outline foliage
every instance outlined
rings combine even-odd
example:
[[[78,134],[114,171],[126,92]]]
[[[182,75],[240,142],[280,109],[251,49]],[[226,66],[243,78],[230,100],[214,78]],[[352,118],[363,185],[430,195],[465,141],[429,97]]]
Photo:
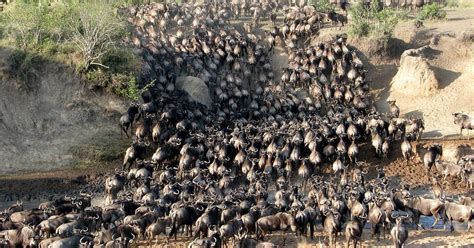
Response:
[[[459,3],[458,0],[447,0],[446,2],[446,6],[451,8],[455,8],[459,7]]]
[[[96,6],[80,5],[76,6],[73,13],[69,18],[70,22],[71,36],[71,40],[78,48],[82,56],[82,64],[85,71],[89,70],[91,65],[100,65],[99,60],[112,48],[116,45],[116,41],[120,39],[125,27],[119,18],[114,14],[114,9],[109,6],[101,4],[97,4]]]
[[[435,3],[431,3],[431,4],[424,5],[420,12],[417,15],[417,19],[422,20],[428,20],[426,19],[434,20],[445,19],[447,15],[446,11],[441,8],[443,7]]]
[[[6,11],[0,13],[0,41],[2,45],[15,47],[24,52],[23,56],[19,54],[11,61],[16,71],[12,75],[24,82],[29,81],[35,75],[30,56],[55,60],[71,65],[93,84],[103,87],[111,87],[112,92],[116,92],[115,87],[122,88],[121,95],[130,98],[136,98],[135,83],[128,84],[140,67],[140,60],[138,55],[133,53],[121,40],[128,35],[127,28],[127,22],[116,14],[116,8],[111,6],[109,1],[99,1],[64,0],[54,4],[41,0],[18,0],[7,6]],[[145,3],[149,1],[139,0],[124,1],[115,1],[112,6],[122,6],[128,4],[135,4]],[[126,91],[122,90],[125,84]]]
[[[121,46],[123,47],[116,47],[109,49],[107,53],[101,58],[100,63],[108,66],[111,73],[118,73],[130,71],[138,71],[141,67],[141,65],[137,55],[133,53],[131,49]]]
[[[121,81],[121,86],[119,87],[115,87],[114,89],[116,94],[120,96],[125,97],[131,100],[138,100],[144,92],[145,92],[151,87],[155,84],[156,81],[154,80],[149,83],[144,87],[143,88],[139,88],[136,78],[132,76],[122,75],[116,75],[114,80],[112,81]]]
[[[38,71],[37,66],[43,62],[40,57],[36,55],[26,52],[22,50],[15,50],[9,57],[10,64],[8,70],[9,76],[14,79],[16,79],[18,88],[27,92],[31,91],[35,89],[35,84],[38,77]]]
[[[120,75],[117,77],[125,77],[122,79],[129,79],[129,81],[127,82],[123,82],[123,83],[122,87],[119,87],[115,88],[116,93],[120,96],[125,97],[132,100],[138,100],[140,96],[139,92],[140,92],[139,88],[138,87],[137,81],[135,77],[128,77],[125,75]],[[121,79],[123,78],[118,78]]]
[[[335,9],[334,5],[329,2],[329,0],[310,0],[310,4],[313,5],[318,12],[322,12],[326,13],[332,11],[336,10]]]
[[[365,5],[361,2],[358,3],[350,9],[350,13],[352,18],[350,25],[349,33],[353,36],[360,37],[366,36],[385,37],[390,37],[392,34],[399,20],[405,19],[407,16],[407,12],[403,10],[404,11],[398,11],[393,9],[387,8],[380,8],[377,0],[372,0],[369,6]]]
[[[2,25],[4,28],[7,35],[13,39],[17,46],[24,48],[34,45],[38,45],[43,39],[46,32],[46,28],[47,24],[43,21],[48,14],[47,7],[41,6],[37,6],[26,4],[18,3],[8,7],[2,16]]]

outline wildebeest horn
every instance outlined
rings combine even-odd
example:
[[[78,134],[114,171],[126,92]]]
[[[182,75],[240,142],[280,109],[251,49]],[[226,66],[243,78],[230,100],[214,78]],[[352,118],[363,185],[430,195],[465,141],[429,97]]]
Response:
[[[392,218],[394,219],[398,217],[399,215],[399,213],[397,212],[392,212],[391,215]]]
[[[215,237],[212,238],[213,241],[210,243],[212,244],[211,247],[215,247],[217,242],[217,238]]]
[[[132,237],[129,241],[129,243],[132,243],[135,238],[135,235],[132,233],[131,232]]]
[[[86,237],[81,237],[80,242],[81,245],[86,245],[87,243],[88,242],[83,242],[83,239]]]
[[[404,219],[409,217],[409,214],[405,212],[404,212],[403,216],[402,214],[401,216],[399,212],[399,216],[397,216]]]
[[[172,192],[176,195],[179,195],[180,193],[181,192],[177,189]]]
[[[199,211],[203,211],[204,209],[204,207],[203,206],[199,206],[199,205],[195,208]]]

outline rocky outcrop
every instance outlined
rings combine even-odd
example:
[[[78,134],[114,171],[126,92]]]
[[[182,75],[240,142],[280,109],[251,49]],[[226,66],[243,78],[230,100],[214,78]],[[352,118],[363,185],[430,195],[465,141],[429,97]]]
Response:
[[[401,93],[408,96],[430,96],[437,92],[439,83],[424,54],[430,47],[425,46],[420,48],[407,50],[401,55],[399,70],[391,82],[391,91]]]
[[[209,89],[202,79],[190,76],[184,76],[182,77],[178,77],[176,81],[176,85],[178,89],[183,91],[187,93],[190,99],[191,100],[202,104],[207,106],[211,106],[212,102],[210,95]]]

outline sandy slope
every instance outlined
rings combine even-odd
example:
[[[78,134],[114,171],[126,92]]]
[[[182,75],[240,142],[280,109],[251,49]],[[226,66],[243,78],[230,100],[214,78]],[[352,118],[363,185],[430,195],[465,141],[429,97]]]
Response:
[[[452,112],[462,112],[474,115],[474,46],[472,41],[464,41],[462,37],[468,34],[474,34],[474,9],[457,9],[448,12],[448,20],[441,22],[425,22],[425,27],[418,30],[409,23],[402,24],[397,29],[395,35],[401,42],[413,47],[417,47],[429,44],[430,39],[435,35],[439,35],[440,39],[438,45],[430,45],[429,56],[429,62],[440,84],[439,89],[435,94],[429,97],[414,97],[396,92],[391,88],[390,82],[397,70],[397,62],[374,65],[374,69],[369,74],[374,92],[378,97],[377,106],[382,110],[387,110],[386,99],[396,99],[402,115],[424,117],[426,126],[425,137],[447,137],[459,134],[459,128],[453,124]]]

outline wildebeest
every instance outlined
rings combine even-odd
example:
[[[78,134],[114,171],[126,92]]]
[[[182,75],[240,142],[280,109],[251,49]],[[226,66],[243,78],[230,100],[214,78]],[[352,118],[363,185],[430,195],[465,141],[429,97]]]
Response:
[[[425,154],[423,158],[423,161],[428,174],[429,176],[431,169],[431,168],[435,163],[437,158],[442,156],[443,154],[443,150],[441,145],[439,144],[433,144],[435,145],[431,145],[428,147],[428,151]]]
[[[433,216],[435,221],[432,225],[433,228],[443,216],[445,209],[444,203],[442,201],[435,199],[427,199],[420,196],[410,196],[403,199],[405,207],[413,212],[414,223],[418,226],[420,226],[419,219],[421,215],[428,216]],[[422,229],[424,227],[421,225]]]
[[[467,222],[467,230],[468,232],[471,228],[471,222],[474,218],[474,211],[472,207],[458,204],[449,202],[445,202],[444,204],[445,208],[445,217],[444,222],[445,226],[447,221],[449,221],[450,226],[450,230],[452,231],[454,230],[452,222],[454,219],[454,221],[463,222]]]
[[[336,242],[336,241],[338,233],[342,231],[342,217],[340,213],[336,211],[329,209],[330,210],[322,211],[322,213],[324,217],[323,224],[324,232],[328,235],[329,239],[329,242],[331,246],[337,243]]]
[[[285,213],[276,213],[278,214],[263,217],[257,220],[255,228],[256,230],[256,235],[258,239],[263,239],[266,234],[270,232],[280,230],[285,231],[289,229],[293,232],[296,232],[296,227],[295,223],[294,218],[291,214]]]
[[[397,213],[392,213],[392,218],[396,220],[396,225],[392,228],[391,233],[392,239],[394,244],[396,248],[400,248],[404,247],[404,244],[407,239],[409,234],[407,228],[402,221],[410,216],[406,213],[405,212],[402,216],[400,212],[395,212]]]
[[[355,216],[351,216],[351,220],[347,224],[345,229],[346,247],[349,247],[351,240],[354,244],[353,248],[357,247],[357,242],[361,242],[361,238],[363,230],[363,227],[365,223],[365,218],[368,216],[358,216],[360,217]]]
[[[460,135],[462,135],[462,131],[463,129],[467,129],[468,131],[468,139],[469,137],[469,130],[472,130],[474,127],[473,121],[471,117],[465,114],[459,113],[453,113],[454,119],[454,124],[459,125],[460,127]]]
[[[394,100],[390,101],[387,101],[388,105],[389,103],[389,108],[390,114],[392,118],[398,118],[400,113],[400,111],[399,107],[395,104],[397,102]]]

